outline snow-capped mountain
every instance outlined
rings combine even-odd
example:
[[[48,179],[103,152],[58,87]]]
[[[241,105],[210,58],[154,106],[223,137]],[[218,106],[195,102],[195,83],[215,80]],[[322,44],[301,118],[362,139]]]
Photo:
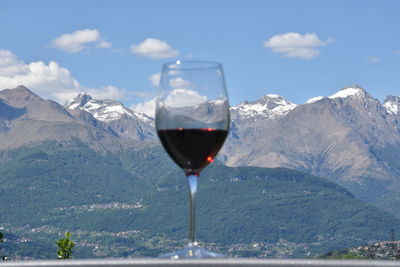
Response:
[[[256,120],[261,119],[273,119],[285,115],[292,110],[298,105],[292,103],[281,96],[273,94],[268,94],[255,101],[251,102],[246,101],[241,103],[237,106],[231,107],[232,119],[254,119]]]
[[[397,96],[390,95],[386,97],[383,103],[383,105],[386,109],[386,111],[390,114],[399,114],[400,110],[400,97],[398,96]]]
[[[102,127],[110,133],[119,137],[123,137],[136,140],[155,139],[154,124],[154,119],[142,113],[136,112],[126,107],[121,103],[119,101],[106,99],[107,100],[101,100],[95,99],[85,93],[81,93],[76,98],[72,99],[65,104],[66,108],[74,110],[81,110],[91,114],[95,119],[102,123],[97,127]]]
[[[352,191],[366,199],[375,197],[386,190],[389,184],[393,186],[397,184],[396,175],[382,157],[393,154],[380,154],[382,150],[400,143],[400,119],[394,111],[399,109],[400,98],[391,97],[383,104],[369,94],[359,85],[350,85],[327,97],[320,96],[311,99],[304,104],[296,105],[275,96],[265,96],[254,102],[245,102],[236,107],[232,107],[233,120],[230,137],[224,146],[221,157],[227,165],[238,166],[284,167],[306,171],[318,175],[329,178],[345,186],[352,186]],[[376,186],[372,194],[367,188],[375,182],[383,185],[379,190]],[[272,112],[283,108],[284,112]],[[268,107],[268,101],[273,104]],[[262,120],[256,118],[262,118],[269,118]]]
[[[356,98],[360,99],[367,98],[374,98],[368,94],[360,85],[356,84],[353,85],[347,86],[343,88],[334,94],[328,97],[322,96],[320,96],[314,97],[306,101],[306,104],[310,104],[321,100],[326,98],[331,99],[337,99]]]
[[[334,94],[328,97],[331,99],[342,98],[355,97],[359,97],[361,98],[366,97],[370,97],[366,91],[359,85],[358,84],[354,84],[343,88]]]
[[[279,95],[273,94],[268,94],[255,101],[245,101],[236,106],[231,107],[231,113],[233,120],[250,120],[252,121],[262,119],[273,119],[285,116],[299,105],[291,102]],[[374,102],[378,101],[366,92],[361,86],[355,84],[343,88],[334,94],[328,97],[320,96],[314,97],[308,100],[305,104],[310,104],[325,99],[343,99],[366,100]]]
[[[67,109],[58,103],[50,100],[46,100],[37,95],[24,86],[18,86],[17,88],[0,91],[0,150],[5,150],[19,148],[50,141],[67,143],[73,140],[78,139],[92,148],[101,150],[110,148],[117,149],[129,145],[127,142],[120,142],[120,139],[107,133],[99,123],[88,113],[78,110],[71,110]]]
[[[306,101],[306,104],[310,104],[318,101],[325,98],[326,97],[320,96],[316,96],[318,97],[314,97]]]
[[[127,108],[121,103],[115,100],[108,100],[110,99],[103,100],[93,99],[91,96],[84,93],[80,93],[76,98],[72,99],[65,104],[66,107],[70,109],[78,109],[83,110],[93,115],[97,120],[105,122],[109,122],[121,119],[123,116],[134,117],[148,123],[152,123],[153,119],[142,113],[139,113]]]
[[[304,171],[328,178],[345,186],[358,196],[368,199],[372,199],[393,188],[400,191],[400,170],[397,166],[397,156],[400,152],[400,96],[388,96],[383,104],[357,85],[350,85],[329,96],[321,96],[310,99],[307,103],[297,105],[278,95],[266,95],[255,101],[250,102],[246,101],[231,108],[232,122],[230,136],[219,155],[222,161],[231,166],[285,167]],[[0,149],[15,148],[37,142],[48,140],[69,140],[75,137],[95,147],[123,147],[127,144],[149,144],[143,140],[155,140],[154,119],[131,110],[114,100],[97,100],[85,94],[81,94],[67,103],[65,108],[53,101],[44,100],[24,87],[0,91]],[[202,106],[195,112],[201,117],[202,112],[212,112],[212,106]]]

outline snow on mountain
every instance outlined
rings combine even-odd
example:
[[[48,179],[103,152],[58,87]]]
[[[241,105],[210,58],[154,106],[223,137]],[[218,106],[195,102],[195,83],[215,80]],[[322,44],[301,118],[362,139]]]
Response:
[[[76,98],[72,99],[65,104],[66,107],[70,109],[78,109],[86,111],[92,114],[96,119],[100,121],[107,122],[118,120],[125,115],[129,117],[135,117],[145,122],[150,122],[153,120],[151,118],[144,114],[136,112],[123,106],[123,104],[117,101],[108,99],[104,100],[93,99],[92,97],[84,93],[80,93]]]
[[[400,97],[398,96],[397,96],[390,95],[385,98],[383,105],[388,113],[391,114],[398,114],[400,110]]]
[[[231,108],[232,113],[233,117],[239,116],[245,118],[268,118],[270,119],[286,115],[290,111],[294,109],[297,105],[290,102],[281,96],[273,94],[269,94],[262,97],[256,101],[252,102],[245,101],[238,105]]]
[[[84,93],[79,93],[77,97],[68,101],[68,102],[64,105],[70,109],[82,109],[86,103],[88,103],[92,98],[91,96]]]
[[[371,98],[365,90],[360,86],[356,84],[355,84],[343,88],[334,94],[328,97],[320,96],[314,97],[306,101],[306,104],[310,104],[316,102],[325,98],[333,99],[337,99],[341,98],[344,99],[350,97],[356,97],[360,98],[369,97]]]
[[[336,93],[328,97],[331,99],[340,98],[346,98],[352,96],[359,96],[363,97],[367,95],[367,94],[364,89],[360,86],[356,84],[344,88],[342,89]]]
[[[326,97],[320,96],[316,96],[318,97],[314,97],[308,100],[307,100],[306,104],[308,104],[316,102]]]

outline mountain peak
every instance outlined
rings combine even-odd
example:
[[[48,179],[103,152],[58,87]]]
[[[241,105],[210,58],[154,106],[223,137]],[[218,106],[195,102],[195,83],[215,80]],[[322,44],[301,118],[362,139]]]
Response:
[[[287,100],[283,97],[279,95],[275,94],[268,94],[259,98],[258,100],[254,101],[254,103],[261,103],[265,104],[275,102],[281,102],[282,100],[287,102]]]
[[[78,96],[72,99],[65,104],[66,107],[70,109],[76,109],[83,110],[87,112],[92,114],[97,120],[107,122],[118,120],[125,116],[131,117],[135,117],[143,121],[148,122],[152,120],[145,115],[140,113],[135,112],[127,108],[121,103],[118,101],[109,99],[101,100],[95,99],[85,93],[79,93]]]
[[[273,118],[285,115],[290,111],[296,107],[297,105],[287,100],[283,97],[279,95],[273,94],[268,94],[259,98],[258,100],[250,102],[249,101],[245,101],[241,103],[237,106],[231,108],[233,112],[242,117],[251,118],[251,117],[266,118]]]
[[[345,98],[355,96],[359,96],[363,97],[368,96],[368,94],[361,86],[357,84],[352,84],[354,85],[347,86],[343,88],[334,94],[329,97],[330,99],[341,98]]]
[[[1,91],[8,94],[10,94],[22,96],[31,96],[38,97],[38,95],[37,95],[33,92],[23,85],[20,85],[13,89],[8,89]]]
[[[19,86],[13,89],[7,89],[0,91],[0,98],[7,101],[8,104],[19,108],[25,107],[31,103],[33,101],[42,101],[43,99],[34,93],[26,87],[22,85],[19,85]]]
[[[83,107],[84,107],[84,105],[92,99],[92,97],[83,92],[84,93],[79,93],[78,96],[68,101],[66,101],[68,102],[64,105],[70,109],[79,109]]]
[[[28,92],[32,94],[34,94],[33,92],[23,85],[20,85],[13,89],[14,90],[21,91],[25,91]]]
[[[384,103],[391,102],[399,102],[400,100],[400,96],[388,95],[384,100],[383,104]]]
[[[383,103],[383,105],[388,113],[391,114],[398,114],[400,110],[400,96],[399,96],[390,95],[386,97]]]

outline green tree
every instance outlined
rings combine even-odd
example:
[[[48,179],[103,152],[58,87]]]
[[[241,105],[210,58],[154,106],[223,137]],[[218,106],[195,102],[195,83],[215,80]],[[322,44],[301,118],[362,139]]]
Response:
[[[0,232],[0,243],[4,242],[3,238],[4,236],[2,232]],[[6,256],[0,256],[0,260],[5,261],[6,260]],[[1,246],[0,248],[1,250]]]
[[[69,232],[66,232],[65,234],[65,238],[62,238],[57,241],[58,248],[57,250],[58,258],[61,259],[68,259],[72,258],[72,249],[75,245],[73,241],[70,239],[71,235]]]

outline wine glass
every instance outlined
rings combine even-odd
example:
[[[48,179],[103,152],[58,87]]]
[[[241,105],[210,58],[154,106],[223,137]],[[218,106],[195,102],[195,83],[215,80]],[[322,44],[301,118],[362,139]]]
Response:
[[[177,61],[164,64],[161,75],[156,105],[156,128],[158,136],[164,148],[176,164],[184,170],[189,183],[189,244],[185,249],[159,256],[163,258],[208,258],[225,257],[224,255],[211,252],[199,247],[196,241],[195,204],[195,200],[200,172],[209,164],[213,162],[217,154],[221,148],[227,136],[230,122],[229,105],[222,65],[216,62],[200,61]]]

